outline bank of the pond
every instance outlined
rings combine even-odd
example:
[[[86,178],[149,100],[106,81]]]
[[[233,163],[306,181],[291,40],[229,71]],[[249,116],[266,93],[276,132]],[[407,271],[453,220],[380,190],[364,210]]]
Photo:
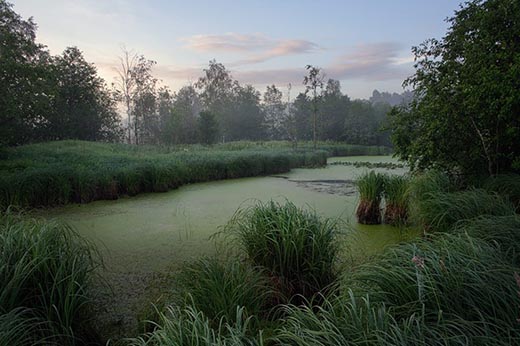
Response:
[[[191,183],[255,176],[260,176],[285,172],[296,167],[309,167],[324,166],[327,156],[346,153],[351,154],[387,153],[389,149],[382,147],[369,147],[328,144],[320,146],[319,150],[310,149],[304,145],[295,150],[281,142],[267,144],[242,142],[219,145],[209,148],[196,145],[192,146],[168,148],[136,146],[78,141],[62,141],[28,145],[15,148],[3,149],[0,153],[0,210],[9,206],[24,207],[43,207],[61,205],[69,203],[86,203],[96,200],[113,200],[125,195],[135,195],[148,192],[164,192]]]
[[[344,251],[351,256],[365,256],[379,252],[386,246],[407,239],[411,235],[395,228],[381,225],[375,227],[355,225],[353,215],[357,202],[357,194],[351,182],[365,170],[351,166],[331,166],[307,169],[294,169],[280,176],[245,178],[187,185],[176,190],[161,194],[143,194],[130,198],[123,198],[116,201],[98,201],[88,204],[73,204],[59,208],[41,211],[40,215],[61,220],[73,226],[80,234],[98,245],[106,264],[104,275],[114,290],[114,296],[104,292],[100,304],[109,308],[101,313],[106,323],[116,329],[121,328],[121,334],[136,324],[142,306],[149,306],[151,297],[145,294],[160,273],[175,271],[185,263],[216,251],[210,237],[224,226],[239,207],[273,199],[282,202],[286,199],[293,202],[298,206],[315,209],[321,216],[341,219],[353,226],[344,245],[353,251]],[[329,161],[342,160],[394,161],[388,157],[347,158],[330,158]],[[403,174],[404,170],[395,173]]]

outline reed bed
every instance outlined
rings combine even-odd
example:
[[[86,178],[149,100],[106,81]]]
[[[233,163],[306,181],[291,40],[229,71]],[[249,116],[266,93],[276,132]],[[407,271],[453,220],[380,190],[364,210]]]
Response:
[[[264,175],[286,172],[295,167],[325,166],[328,153],[324,151],[299,150],[295,151],[289,148],[266,148],[258,146],[242,150],[226,150],[217,146],[212,149],[188,148],[181,150],[175,150],[171,148],[137,147],[128,145],[84,142],[78,141],[65,141],[23,146],[18,148],[4,149],[0,163],[0,208],[5,209],[11,205],[21,207],[40,207],[60,205],[73,202],[84,203],[101,199],[116,199],[124,195],[133,195],[146,192],[163,192],[187,184],[215,180]]]

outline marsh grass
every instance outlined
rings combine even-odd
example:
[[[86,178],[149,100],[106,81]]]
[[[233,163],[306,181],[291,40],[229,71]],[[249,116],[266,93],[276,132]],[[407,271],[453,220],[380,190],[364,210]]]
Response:
[[[237,307],[235,311],[234,324],[229,324],[223,317],[215,328],[209,318],[202,312],[189,305],[184,308],[170,306],[164,313],[159,313],[161,322],[154,324],[155,330],[143,336],[129,340],[129,345],[134,346],[168,346],[172,345],[193,346],[259,346],[264,345],[262,334],[251,330],[250,323],[252,317],[246,318],[244,312],[244,308]]]
[[[444,234],[431,241],[423,240],[413,243],[399,245],[387,251],[373,262],[365,264],[347,275],[340,292],[323,300],[320,306],[305,307],[299,306],[287,306],[287,323],[279,330],[278,337],[280,344],[297,345],[503,345],[518,344],[519,327],[517,318],[520,301],[514,275],[515,267],[508,264],[503,255],[494,245],[462,234],[452,235]]]
[[[209,148],[197,146],[179,148],[139,147],[129,145],[71,141],[62,141],[29,145],[5,150],[5,160],[0,161],[0,208],[5,209],[11,205],[22,207],[40,207],[60,205],[72,202],[83,203],[101,199],[116,199],[123,195],[134,195],[145,192],[164,192],[186,184],[214,180],[265,175],[286,172],[295,167],[313,167],[325,165],[329,152],[322,150],[293,150],[289,147],[253,145],[242,149],[235,148],[232,144]]]
[[[24,314],[16,316],[25,319],[26,324],[45,326],[36,330],[45,332],[41,337],[62,345],[82,344],[79,341],[90,339],[92,334],[88,324],[90,298],[87,291],[94,269],[98,266],[97,255],[91,244],[81,238],[67,226],[49,221],[44,222],[10,214],[2,214],[0,218],[0,286],[0,314],[8,314],[17,309],[23,309]],[[9,323],[8,319],[4,319],[2,323]]]
[[[339,256],[339,245],[340,227],[338,223],[330,219],[321,218],[316,212],[298,208],[292,203],[288,201],[282,204],[272,201],[264,203],[260,202],[254,206],[240,209],[235,214],[224,230],[224,234],[230,234],[236,238],[239,247],[253,266],[264,268],[269,276],[273,286],[287,301],[295,300],[300,301],[302,296],[309,298],[318,293],[326,291],[328,287],[334,283],[337,275],[335,266]]]
[[[416,209],[414,218],[419,221],[426,229],[434,231],[448,231],[458,222],[484,216],[507,216],[515,214],[515,208],[507,199],[495,193],[490,193],[482,189],[473,189],[453,192],[432,192],[425,196],[421,197],[417,204],[421,206]]]
[[[406,224],[408,219],[409,201],[409,178],[405,176],[393,175],[388,175],[385,180],[384,189],[385,205],[384,222],[387,224],[398,226]]]
[[[459,222],[451,229],[455,233],[468,234],[473,237],[477,238],[496,245],[507,260],[512,264],[516,266],[520,266],[520,216],[517,214],[505,216],[480,216],[472,219]]]
[[[178,277],[178,283],[181,288],[181,294],[188,305],[192,305],[198,310],[204,313],[213,324],[217,325],[223,320],[231,324],[236,323],[237,311],[239,307],[243,310],[241,315],[252,317],[255,323],[261,318],[266,317],[269,311],[270,306],[276,297],[268,277],[262,268],[253,267],[237,258],[221,259],[215,256],[202,258],[185,266]]]
[[[509,174],[503,174],[488,178],[483,184],[483,188],[490,192],[494,192],[506,197],[513,203],[515,207],[517,212],[520,212],[520,175],[511,173]]]
[[[381,207],[380,207],[386,176],[374,171],[370,171],[360,176],[355,182],[359,192],[359,203],[356,211],[356,215],[359,223],[364,224],[381,224]]]

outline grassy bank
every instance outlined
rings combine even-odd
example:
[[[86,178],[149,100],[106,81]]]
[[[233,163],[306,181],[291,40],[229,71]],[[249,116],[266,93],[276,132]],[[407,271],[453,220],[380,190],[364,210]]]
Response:
[[[293,150],[288,142],[269,142],[263,143],[241,142],[229,143],[206,147],[198,145],[183,147],[142,147],[119,144],[111,144],[76,141],[61,141],[4,149],[0,154],[0,208],[5,209],[10,205],[22,207],[39,207],[60,205],[68,203],[87,203],[94,200],[107,199],[116,199],[124,195],[134,195],[145,192],[163,192],[186,184],[216,180],[265,175],[286,172],[295,167],[323,166],[328,155],[352,155],[385,153],[388,149],[381,147],[366,147],[323,143],[317,151],[312,150],[305,143],[297,150]]]

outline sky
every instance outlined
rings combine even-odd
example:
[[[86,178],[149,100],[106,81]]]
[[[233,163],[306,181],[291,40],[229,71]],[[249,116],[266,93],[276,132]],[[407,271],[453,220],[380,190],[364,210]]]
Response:
[[[251,84],[263,93],[267,85],[274,84],[285,92],[290,82],[294,93],[302,90],[306,64],[320,67],[327,77],[340,80],[343,92],[353,98],[369,98],[375,88],[381,91],[402,92],[402,81],[414,72],[411,48],[430,38],[442,38],[448,28],[445,18],[452,17],[460,2],[453,0],[221,0],[147,0],[10,0],[14,5],[14,10],[24,18],[33,17],[38,26],[37,41],[47,46],[52,54],[60,54],[67,46],[78,46],[88,61],[95,64],[100,75],[110,84],[115,81],[116,67],[123,48],[155,61],[154,75],[173,90],[197,81],[212,58],[223,64],[241,84]]]

